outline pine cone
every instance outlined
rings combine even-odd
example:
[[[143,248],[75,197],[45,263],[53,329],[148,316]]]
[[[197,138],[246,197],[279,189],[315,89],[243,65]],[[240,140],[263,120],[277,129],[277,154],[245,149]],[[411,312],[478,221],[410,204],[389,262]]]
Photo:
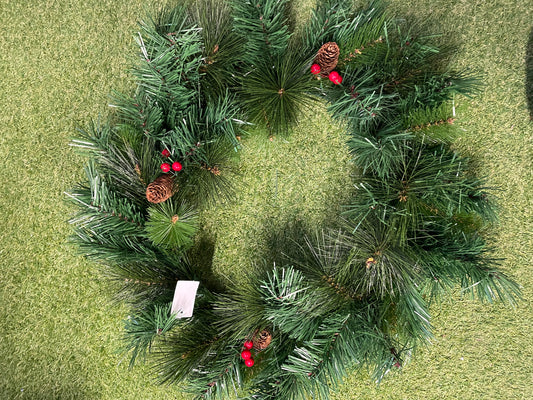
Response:
[[[264,350],[264,349],[270,345],[272,339],[272,335],[269,331],[265,329],[260,332],[258,331],[255,333],[252,339],[253,344],[253,348],[258,351]]]
[[[337,64],[340,51],[338,45],[334,42],[328,42],[323,45],[319,50],[316,57],[314,62],[321,66],[321,75],[327,76],[330,72],[334,70]]]
[[[165,201],[171,197],[176,189],[174,183],[172,176],[168,175],[162,175],[156,179],[148,185],[146,192],[146,197],[149,202],[154,203],[160,203]]]

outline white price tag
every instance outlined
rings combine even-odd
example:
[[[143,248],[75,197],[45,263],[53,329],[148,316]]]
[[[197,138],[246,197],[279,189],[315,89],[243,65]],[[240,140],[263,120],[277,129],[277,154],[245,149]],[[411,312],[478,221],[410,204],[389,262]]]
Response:
[[[195,301],[197,290],[199,285],[199,281],[178,281],[176,287],[172,304],[171,313],[176,315],[176,318],[185,318],[192,317]]]

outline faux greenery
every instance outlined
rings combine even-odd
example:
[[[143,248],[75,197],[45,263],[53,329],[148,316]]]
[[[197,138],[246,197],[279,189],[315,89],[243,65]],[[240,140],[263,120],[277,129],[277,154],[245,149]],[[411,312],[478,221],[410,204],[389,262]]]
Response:
[[[101,338],[100,332],[97,338],[91,339],[91,330],[84,329],[91,326],[94,321],[99,321],[93,324],[95,331],[102,332],[100,324],[101,322],[101,316],[100,307],[89,307],[90,311],[85,317],[82,324],[75,318],[68,318],[69,338],[73,335],[81,335],[88,340],[84,344],[83,349],[74,343],[70,343],[70,339],[68,340],[69,346],[64,346],[69,348],[68,363],[64,363],[60,362],[62,353],[60,349],[54,347],[54,349],[44,346],[41,344],[39,348],[40,349],[39,354],[33,354],[33,356],[26,359],[32,359],[32,368],[21,375],[16,375],[22,373],[25,363],[9,364],[14,368],[10,368],[10,372],[6,379],[12,379],[7,382],[17,382],[16,388],[12,385],[7,386],[9,394],[15,391],[20,392],[20,388],[25,389],[25,394],[43,393],[42,396],[46,397],[48,392],[48,396],[53,396],[68,397],[69,390],[73,390],[73,393],[85,393],[89,396],[97,395],[98,396],[102,395],[117,398],[118,398],[122,395],[118,394],[122,392],[127,393],[132,393],[138,390],[142,390],[142,397],[149,398],[154,393],[158,393],[158,396],[165,396],[164,392],[159,392],[157,388],[147,388],[142,377],[139,376],[138,383],[133,381],[125,374],[123,374],[124,379],[124,383],[115,381],[116,385],[112,388],[107,384],[109,381],[113,381],[113,377],[106,381],[105,377],[107,376],[105,372],[106,370],[103,365],[96,362],[99,359],[103,359],[103,357],[92,352],[87,355],[85,344],[86,343],[90,344],[92,339],[95,343],[94,349],[100,348]],[[47,262],[45,261],[36,263],[34,268],[26,261],[24,265],[30,266],[30,270],[25,269],[22,271],[31,274],[31,283],[31,287],[35,289],[34,283],[35,285],[36,280],[41,282],[37,293],[33,290],[22,293],[17,290],[17,298],[25,302],[25,306],[29,303],[30,306],[38,304],[33,302],[35,296],[31,293],[40,294],[38,303],[40,311],[47,312],[47,304],[53,304],[48,301],[48,295],[52,295],[54,302],[53,301],[54,306],[49,310],[53,312],[54,317],[38,321],[34,321],[33,325],[31,342],[32,346],[19,346],[20,353],[18,352],[15,353],[11,352],[7,359],[10,362],[15,359],[19,359],[21,361],[24,354],[24,349],[35,348],[35,344],[39,345],[40,337],[46,338],[48,337],[52,337],[50,333],[54,331],[56,324],[59,329],[63,326],[57,324],[58,320],[57,307],[57,301],[61,302],[62,297],[61,294],[64,293],[64,288],[66,287],[70,288],[68,296],[61,304],[65,304],[63,310],[59,309],[59,318],[66,312],[73,314],[67,314],[72,317],[72,315],[78,315],[78,311],[87,309],[82,300],[84,298],[91,298],[91,304],[98,301],[98,299],[102,296],[92,295],[97,287],[92,286],[92,281],[93,277],[88,273],[84,273],[83,270],[79,264],[72,264],[61,262],[65,257],[61,257],[57,252],[50,253],[46,252],[47,246],[41,247],[39,245],[35,252],[22,251],[21,254],[24,254],[24,258],[27,260],[32,260],[39,257],[39,253],[44,251],[43,257],[46,257]],[[498,313],[493,313],[489,316],[494,321],[485,320],[483,316],[487,316],[487,309],[474,306],[476,305],[468,304],[463,303],[459,303],[455,306],[444,305],[444,310],[454,310],[455,314],[449,321],[444,317],[439,316],[441,324],[450,327],[454,327],[454,331],[459,333],[457,340],[466,340],[452,349],[450,355],[445,351],[445,357],[441,357],[444,361],[444,359],[448,360],[446,364],[436,359],[430,358],[431,362],[427,364],[425,362],[424,368],[427,368],[428,364],[430,365],[430,369],[440,367],[441,372],[445,367],[449,373],[456,373],[459,371],[464,374],[474,377],[476,374],[472,375],[472,370],[475,368],[469,369],[464,365],[472,365],[471,360],[477,359],[476,355],[480,348],[479,343],[480,339],[483,343],[487,343],[487,335],[491,336],[490,329],[493,324],[497,325],[497,321],[501,314],[506,316],[506,326],[513,326],[513,314],[500,309]],[[92,380],[83,380],[84,373],[82,369],[77,369],[75,374],[70,375],[68,367],[63,368],[68,365],[79,365],[80,363],[83,365],[91,365],[90,371],[92,377],[96,370],[103,371],[102,378],[100,381],[103,384],[97,384],[97,381],[93,387]],[[485,349],[490,349],[492,355],[486,360],[489,360],[489,364],[485,364],[484,368],[487,373],[486,376],[495,376],[495,382],[499,381],[496,375],[491,375],[491,364],[495,359],[496,365],[494,372],[498,370],[498,364],[499,356],[497,351],[495,352],[495,348],[498,348],[498,343],[492,343],[494,346],[489,345],[481,347]],[[18,148],[24,148],[24,158],[33,162],[37,157],[32,158],[32,154],[36,156],[38,154],[42,157],[41,151],[37,152],[32,147],[35,143],[30,140],[30,143],[17,145],[9,148],[15,150]],[[401,381],[403,379],[396,377],[390,377],[381,387],[381,394],[386,397],[388,390],[394,383],[395,391],[402,390]],[[13,244],[13,249],[19,248],[20,246],[24,246],[25,241],[23,231],[18,234],[13,230],[8,229],[6,232],[11,232],[13,233],[12,237],[7,240],[6,247],[11,243]],[[50,248],[57,246],[58,242],[53,240],[58,239],[55,235],[46,235],[45,224],[43,225],[36,224],[31,227],[38,233],[45,233],[41,238],[46,239],[50,246]],[[501,167],[495,166],[497,168],[503,171],[504,166],[512,165],[517,166],[521,164],[513,164],[513,160],[517,160],[520,154],[519,149],[515,154],[506,152],[506,157],[501,159]],[[463,326],[473,328],[473,332],[477,330],[479,326],[487,327],[487,331],[483,330],[483,332],[478,331],[478,336],[473,337],[469,331],[467,336],[462,337],[460,333],[462,329],[460,326],[455,326],[454,324],[459,322]],[[465,359],[464,364],[458,365],[450,369],[449,364],[450,356],[453,360],[454,355],[459,355],[458,350],[465,351],[467,352],[462,354]],[[512,252],[520,242],[518,239],[514,244],[510,241],[506,243],[498,244],[499,252],[500,253]],[[40,385],[36,386],[37,381],[39,380],[31,379],[33,371],[41,371],[45,377],[48,372],[50,379]],[[46,266],[50,259],[55,260],[61,264],[61,268],[57,268],[57,272],[50,271],[46,274],[41,269]],[[10,335],[5,337],[8,343],[23,343],[26,337],[24,331],[19,331],[15,338]],[[508,186],[507,182],[503,182],[505,187],[508,187],[510,191],[505,193],[519,193],[521,185],[514,185],[517,181],[509,174],[509,185],[513,184],[513,186]],[[32,196],[37,195],[42,198],[41,190],[42,189],[37,182],[37,185],[29,185],[28,199],[34,199]],[[509,389],[508,393],[511,394],[507,397],[512,398],[514,394],[520,394],[520,383],[517,381],[515,385],[513,385],[513,389]],[[10,252],[4,252],[4,255],[7,255],[14,262],[10,263],[10,267],[16,267],[19,263],[17,256],[13,256],[14,253]],[[480,393],[490,393],[491,389],[490,385],[477,386],[475,384],[473,390],[477,389]],[[10,277],[9,272],[7,275],[7,284],[5,287],[5,293],[10,293],[10,292],[14,282]],[[475,354],[471,352],[468,352],[469,344],[469,339],[476,340],[476,349]],[[39,213],[34,215],[36,218],[32,221],[42,221],[42,219],[37,218],[37,216],[42,216],[42,210],[50,209],[44,204],[41,204]],[[459,379],[451,392],[455,393],[462,393],[461,381]],[[475,308],[476,316],[474,319],[468,312],[464,313],[459,310],[466,309],[470,309]],[[67,155],[64,160],[58,162],[57,168],[68,165],[69,156]],[[282,193],[283,187],[283,178],[287,176],[280,172],[279,187],[280,193]],[[48,341],[46,342],[56,344],[61,342],[63,336],[57,335],[53,341]],[[24,281],[20,282],[18,276],[23,280],[24,273],[22,277],[17,273],[16,288],[19,284],[26,288]],[[110,338],[114,336],[112,323],[105,326],[107,326],[109,330],[108,337]],[[53,171],[47,171],[46,182],[50,179],[54,179]],[[357,385],[357,387],[364,393],[370,392],[374,389],[366,388]],[[47,364],[46,373],[43,369],[39,370],[39,362],[44,363],[46,359],[46,366]],[[23,182],[26,172],[23,172],[22,175],[17,171],[17,179],[23,179],[17,182]],[[416,371],[416,363],[410,367],[410,371],[407,370],[402,375],[410,374],[411,371]],[[83,288],[83,291],[77,291],[76,289],[78,285],[75,283],[79,281],[87,283],[79,286]],[[520,258],[512,257],[511,260],[518,265],[518,269],[520,269]],[[71,275],[76,277],[74,278],[70,277],[67,281],[63,279],[66,272],[68,277],[69,271],[74,273]],[[84,77],[85,79],[92,77],[92,75],[85,77],[86,71],[80,76],[80,82],[83,82]],[[53,281],[55,276],[57,278],[56,282],[62,282],[59,286],[52,284],[51,283],[50,277]],[[58,108],[56,103],[53,108],[55,113],[61,113],[61,107]],[[31,240],[34,245],[41,243],[33,235]],[[440,339],[448,343],[455,342],[455,339],[446,338],[444,339]],[[39,17],[33,20],[37,29],[39,29]],[[513,226],[519,226],[510,224],[506,226],[505,231],[514,229]],[[69,88],[68,81],[64,90],[68,98]],[[46,11],[47,15],[54,15],[55,9]],[[100,32],[101,26],[100,24],[96,24],[95,32]],[[16,168],[6,169],[7,177],[11,171],[15,172]],[[519,207],[521,203],[518,200],[513,203],[513,207]],[[495,127],[488,129],[482,131],[485,132],[494,132],[494,129],[499,129]],[[424,394],[424,383],[420,381],[420,389]],[[6,224],[9,224],[9,221],[13,221],[8,214],[6,217]],[[62,16],[69,15],[72,15],[72,12],[69,14],[69,10],[63,10],[67,12],[62,13]],[[495,165],[492,161],[485,166],[483,170],[487,170],[489,165]],[[327,130],[327,124],[319,124],[315,126],[320,126]],[[432,390],[432,393],[439,392],[439,389],[434,388],[425,390]],[[477,140],[483,140],[472,135],[473,143]],[[102,49],[97,44],[101,42],[101,38],[99,40],[94,49]],[[61,227],[61,223],[56,223],[54,229]],[[510,143],[509,141],[505,141],[505,138],[512,139],[507,135],[503,138],[505,143]],[[47,335],[43,335],[39,336],[38,332],[47,332]],[[29,120],[33,114],[29,114],[28,118],[24,118],[24,121]],[[57,205],[54,205],[51,215],[55,215],[54,211]],[[434,351],[438,352],[439,345],[434,347]],[[518,372],[518,376],[524,372],[523,367],[520,368],[522,372]],[[502,327],[502,332],[505,332],[509,328]],[[266,210],[265,214],[272,213],[272,210]],[[71,267],[68,265],[78,265],[80,268]],[[303,153],[297,151],[292,153],[294,155]],[[509,363],[508,368],[513,369],[513,365]],[[46,132],[42,131],[43,137],[46,137]],[[105,317],[110,321],[114,318],[112,317]],[[23,380],[15,377],[25,376]],[[100,58],[105,52],[98,53]],[[40,13],[35,13],[32,17],[38,16]],[[115,371],[114,367],[110,366],[109,369]],[[164,391],[168,393],[169,389],[166,387]],[[348,390],[353,392],[354,388],[348,388]],[[63,45],[68,47],[68,44],[61,42]],[[121,55],[117,53],[117,59],[121,57]],[[45,129],[51,129],[48,124]],[[493,153],[489,151],[486,157]],[[61,278],[58,274],[58,271],[61,271]],[[6,319],[8,324],[12,319]],[[83,330],[78,329],[83,324]],[[82,358],[77,357],[76,354],[83,356]],[[477,382],[475,378],[469,381]],[[63,172],[69,168],[62,168]],[[61,175],[62,180],[64,177],[64,172]],[[50,254],[54,254],[54,257],[50,258]],[[20,300],[15,300],[14,304],[16,304]],[[58,363],[54,364],[54,360],[58,360]],[[91,90],[91,99],[94,91]],[[53,322],[54,326],[46,321]],[[100,103],[103,104],[105,100],[101,100]],[[10,162],[8,156],[6,163]],[[40,146],[36,149],[43,150]],[[130,14],[136,14],[133,10]],[[52,72],[54,71],[52,64],[51,66]],[[77,98],[78,92],[73,98]],[[9,117],[9,105],[7,108]],[[32,175],[35,169],[32,169],[31,171]],[[441,380],[440,382],[445,384],[447,383]],[[60,187],[63,185],[57,185],[56,188]],[[423,352],[420,356],[425,357]],[[506,124],[499,124],[503,127]],[[224,229],[223,229],[218,232],[224,232]],[[127,5],[131,8],[131,3]],[[51,20],[47,18],[47,23]],[[16,61],[16,51],[14,55]],[[61,155],[61,150],[57,152]],[[521,174],[516,174],[517,178]],[[54,197],[53,192],[50,197]],[[49,360],[52,360],[52,364],[50,364]],[[13,81],[16,85],[17,80]],[[90,112],[94,115],[95,111]],[[25,15],[23,12],[19,15]],[[113,13],[109,13],[109,15],[114,15]],[[523,362],[519,364],[526,365]],[[14,227],[19,225],[13,224]],[[20,380],[21,384],[17,385]],[[255,142],[247,142],[252,144]],[[473,148],[470,150],[474,150],[477,148]],[[307,169],[307,171],[311,171],[311,169]],[[27,173],[31,173],[29,169]],[[102,309],[106,306],[102,305]],[[27,311],[27,307],[23,308]],[[523,316],[521,312],[521,320]],[[16,358],[20,355],[20,359]],[[125,382],[127,386],[123,386]],[[505,352],[500,353],[505,355]],[[397,385],[398,381],[401,384]],[[280,147],[273,147],[277,149]],[[46,159],[42,161],[45,163]],[[59,133],[54,131],[55,134]],[[231,236],[229,229],[228,232]],[[439,329],[437,324],[436,328]],[[85,13],[83,17],[86,17]],[[513,51],[510,48],[509,51]],[[64,75],[58,75],[59,77]],[[95,86],[89,86],[92,88]],[[513,120],[513,117],[509,118]],[[41,165],[38,162],[37,165]],[[31,201],[30,204],[34,204]],[[30,216],[31,214],[31,208],[30,210]],[[523,219],[527,221],[527,218]],[[29,234],[27,238],[30,238]],[[515,254],[521,254],[519,252]],[[28,285],[30,283],[28,279]],[[13,308],[9,309],[13,311]],[[71,310],[77,310],[75,312]],[[20,314],[21,317],[24,314]],[[96,344],[97,340],[99,344]],[[138,370],[142,372],[142,369]],[[61,45],[58,47],[62,48]],[[103,98],[104,95],[100,96]],[[267,171],[264,172],[266,175]],[[66,62],[68,63],[68,58]],[[222,217],[223,221],[224,217]],[[133,374],[135,374],[134,370]]]
[[[215,201],[221,186],[202,182],[224,182],[222,164],[229,162],[228,145],[238,150],[237,120],[233,94],[216,90],[204,93],[200,81],[206,76],[208,88],[213,89],[213,80],[200,72],[202,41],[210,39],[191,21],[209,21],[211,3],[202,3],[193,11],[180,5],[143,25],[137,41],[142,59],[134,71],[138,86],[132,101],[123,96],[114,122],[83,134],[73,143],[93,156],[88,168],[89,190],[83,186],[69,196],[82,206],[79,215],[72,220],[83,248],[102,248],[139,253],[140,265],[134,261],[106,264],[136,278],[126,278],[120,293],[132,306],[133,320],[127,323],[126,350],[131,352],[131,366],[139,354],[144,356],[160,334],[155,367],[162,382],[184,383],[199,398],[227,397],[246,385],[253,399],[301,399],[309,396],[327,399],[331,390],[354,368],[368,367],[378,381],[394,366],[399,369],[419,343],[430,343],[432,327],[426,294],[437,300],[456,285],[483,300],[501,299],[513,303],[520,294],[518,286],[484,259],[485,245],[473,229],[494,217],[483,182],[474,176],[466,161],[449,149],[449,144],[427,144],[425,136],[409,132],[415,116],[437,115],[457,93],[469,94],[476,82],[447,68],[437,46],[430,45],[430,36],[418,36],[388,16],[378,2],[358,11],[346,5],[338,10],[343,17],[331,33],[342,49],[338,67],[344,82],[323,82],[305,72],[313,60],[306,54],[323,43],[312,43],[308,32],[293,40],[288,33],[286,2],[267,1],[263,4],[233,4],[235,28],[249,44],[250,56],[243,52],[241,64],[227,64],[242,85],[237,94],[245,108],[244,116],[276,133],[286,131],[313,96],[326,97],[331,115],[344,121],[354,139],[347,141],[362,171],[354,180],[362,192],[348,203],[346,223],[327,226],[316,244],[309,240],[272,270],[268,261],[249,277],[246,288],[232,284],[229,288],[204,281],[194,316],[174,331],[167,312],[158,307],[168,302],[173,280],[205,275],[204,266],[188,261],[203,248],[192,249],[196,222],[190,207],[177,203],[177,197],[152,206],[137,197],[141,189],[127,189],[124,200],[112,190],[122,190],[128,178],[142,184],[147,145],[164,150],[159,157],[169,158],[177,181],[183,186],[182,197],[198,207],[204,206],[204,188],[211,188],[211,199]],[[243,340],[253,340],[258,372],[246,372],[239,355]],[[138,279],[139,266],[158,251],[154,264],[177,261],[177,271],[148,267],[150,280]],[[361,136],[375,139],[363,157],[357,154]],[[324,18],[330,5],[323,4],[312,18]],[[269,342],[263,346],[256,343],[258,332],[265,332]],[[85,254],[102,261],[107,258],[93,251]],[[286,237],[297,245],[302,237]],[[169,164],[160,165],[164,173],[169,173]],[[318,19],[311,26],[329,23]]]
[[[266,127],[271,134],[285,134],[291,126],[298,122],[302,107],[310,107],[317,98],[311,96],[314,86],[308,71],[312,59],[305,58],[299,50],[295,48],[282,54],[259,60],[252,71],[244,76],[242,84],[241,94],[243,105],[248,111],[248,118],[252,122]]]
[[[168,201],[158,205],[150,207],[148,211],[149,215],[146,225],[146,232],[153,245],[171,248],[177,248],[187,246],[192,243],[193,236],[196,232],[197,226],[195,211],[189,206]]]

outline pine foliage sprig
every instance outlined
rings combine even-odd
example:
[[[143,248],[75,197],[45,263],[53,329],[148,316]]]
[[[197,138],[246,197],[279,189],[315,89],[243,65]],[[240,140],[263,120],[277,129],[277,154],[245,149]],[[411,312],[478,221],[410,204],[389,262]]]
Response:
[[[109,105],[117,110],[123,124],[130,125],[143,134],[150,137],[158,137],[161,133],[165,131],[164,125],[165,121],[164,113],[161,107],[155,102],[145,98],[139,90],[132,96],[126,95],[117,91],[113,91],[112,96],[112,103]]]
[[[514,282],[503,272],[497,268],[501,261],[493,256],[494,251],[476,231],[469,232],[463,229],[459,229],[455,226],[451,229],[442,229],[440,234],[435,234],[438,240],[430,241],[426,240],[417,244],[416,251],[428,270],[424,293],[426,293],[430,299],[438,301],[442,294],[456,287],[460,288],[462,293],[470,297],[489,302],[502,301],[514,305],[521,296],[518,285]]]
[[[239,115],[234,96],[227,94],[217,101],[210,102],[209,107],[204,107],[197,105],[193,105],[182,115],[180,120],[175,121],[175,126],[174,130],[163,132],[157,137],[167,148],[171,148],[174,154],[181,159],[188,160],[195,162],[207,162],[205,154],[200,147],[204,144],[219,140],[233,147],[238,147],[239,144],[236,138],[240,132],[237,126],[237,122]]]
[[[194,20],[197,26],[202,27],[201,33],[202,37],[202,64],[199,70],[201,76],[200,83],[202,92],[212,99],[219,99],[225,97],[228,87],[232,88],[236,87],[238,82],[235,72],[242,61],[246,38],[238,34],[234,28],[232,10],[230,3],[213,0],[199,0],[190,5],[191,16]]]
[[[214,204],[221,199],[232,199],[234,192],[234,188],[228,176],[232,169],[230,162],[231,158],[235,156],[235,150],[228,141],[223,138],[221,139],[216,139],[200,144],[198,154],[194,154],[197,158],[191,160],[190,168],[187,174],[178,176],[181,197],[192,203],[199,205]]]
[[[82,153],[92,157],[91,173],[94,179],[104,180],[107,186],[111,192],[116,192],[132,201],[136,206],[142,208],[146,207],[145,195],[146,185],[158,175],[159,166],[152,156],[155,143],[152,139],[143,135],[128,125],[113,126],[111,121],[104,123],[99,122],[90,124],[86,130],[79,130],[78,137],[72,141],[72,145]],[[93,178],[88,177],[89,181]]]
[[[325,86],[326,96],[329,103],[328,110],[333,117],[345,121],[355,130],[362,134],[370,132],[380,123],[390,126],[395,124],[394,120],[391,116],[399,96],[395,93],[385,93],[383,83],[375,81],[375,73],[371,71],[366,71],[359,69],[354,69],[347,67],[344,72],[343,81],[343,91],[329,85]]]
[[[308,56],[314,56],[319,47],[324,43],[337,41],[335,35],[339,28],[350,24],[353,18],[355,12],[352,1],[348,0],[327,0],[318,3],[316,7],[313,11],[310,19],[306,26],[299,41],[302,45],[302,50],[307,52]]]
[[[468,161],[461,158],[455,153],[441,146],[433,147],[413,142],[410,148],[404,149],[400,168],[390,177],[382,179],[377,176],[365,176],[359,187],[361,191],[356,202],[349,206],[347,213],[352,216],[364,216],[371,213],[377,216],[386,224],[395,224],[401,242],[405,242],[408,237],[415,237],[424,224],[442,218],[449,218],[460,213],[475,213],[490,221],[495,219],[495,213],[488,200],[487,188],[482,179],[471,177],[468,172]]]
[[[120,283],[127,283],[123,286],[133,287],[133,283],[162,285],[168,288],[173,288],[177,280],[194,280],[198,278],[198,273],[193,267],[185,254],[171,254],[162,252],[157,249],[146,244],[143,248],[139,248],[137,252],[127,251],[120,252],[120,249],[110,249],[109,254],[115,256],[106,258],[106,262],[110,265],[102,272],[105,276]]]
[[[432,107],[428,106],[414,107],[409,110],[403,117],[402,127],[418,137],[418,140],[425,140],[435,144],[450,144],[458,137],[458,130],[454,125],[455,119],[452,102],[443,102],[442,104]]]
[[[152,206],[148,209],[148,218],[145,228],[147,236],[154,245],[170,249],[183,249],[191,246],[193,239],[198,227],[196,211],[189,205],[185,203],[178,203],[174,201],[167,201],[158,205]]]
[[[403,161],[402,155],[407,151],[413,138],[413,133],[407,132],[400,129],[398,125],[381,125],[375,127],[370,134],[354,129],[350,131],[350,135],[347,144],[349,149],[355,163],[362,172],[363,176],[375,176],[380,179],[386,179],[400,169]]]
[[[284,394],[284,398],[302,398],[307,395],[318,398],[328,398],[330,391],[335,389],[353,366],[361,360],[361,345],[370,331],[362,320],[350,314],[332,314],[323,320],[313,338],[304,342],[296,348],[281,367],[287,374],[283,391],[291,391],[296,393],[291,397]]]
[[[132,368],[138,358],[144,360],[148,352],[150,352],[152,345],[158,337],[165,334],[171,330],[177,325],[178,321],[175,316],[170,313],[171,303],[164,305],[155,305],[148,309],[140,310],[137,314],[131,315],[125,320],[125,331],[123,352],[130,355],[129,367]]]
[[[433,70],[423,75],[418,77],[418,82],[413,81],[410,92],[404,96],[399,104],[400,112],[404,114],[408,113],[412,108],[419,107],[437,107],[452,99],[456,95],[462,95],[468,97],[479,91],[479,79],[467,71],[446,71],[437,74]]]
[[[394,228],[382,223],[378,219],[367,218],[364,223],[356,227],[352,233],[337,237],[350,252],[348,259],[336,267],[335,276],[341,282],[343,286],[347,286],[350,290],[363,296],[399,298],[406,295],[419,279],[417,261],[415,257],[397,243]]]
[[[243,370],[243,364],[239,354],[240,347],[241,343],[235,343],[229,344],[225,341],[226,347],[217,349],[219,351],[208,364],[202,365],[203,369],[190,378],[187,383],[185,390],[190,393],[198,396],[199,399],[217,399],[226,398],[237,395],[238,390],[242,388],[246,374]]]
[[[201,395],[216,391],[218,379],[224,379],[231,383],[224,388],[228,390],[239,386],[240,372],[240,365],[237,361],[239,356],[238,348],[239,344],[225,337],[220,336],[212,323],[215,317],[209,307],[204,308],[200,305],[195,307],[194,318],[184,321],[180,329],[172,332],[164,338],[156,354],[157,365],[160,381],[168,383],[174,383],[186,380],[192,384],[191,388],[195,388],[197,394]]]
[[[96,243],[113,246],[125,246],[132,249],[142,240],[139,233],[142,229],[144,218],[141,210],[127,198],[118,195],[110,189],[104,177],[97,173],[94,162],[90,162],[85,169],[89,185],[81,187],[69,194],[69,198],[76,202],[83,210],[68,222],[75,225],[78,236],[88,243]]]
[[[477,82],[469,73],[449,67],[450,49],[401,19],[392,18],[378,0],[359,10],[349,0],[319,2],[307,27],[294,35],[288,0],[231,1],[202,0],[165,9],[142,22],[136,40],[140,53],[132,71],[138,86],[132,95],[115,94],[116,116],[105,124],[94,124],[81,132],[72,144],[92,158],[87,168],[87,184],[80,185],[69,196],[81,210],[72,220],[82,252],[105,265],[104,274],[117,284],[117,298],[133,306],[131,318],[126,322],[125,349],[131,356],[130,365],[155,349],[155,364],[161,383],[179,383],[198,398],[219,399],[237,395],[239,388],[250,388],[250,399],[295,400],[309,397],[327,399],[346,374],[356,368],[369,368],[378,382],[392,367],[400,367],[418,345],[431,339],[431,318],[427,306],[457,288],[464,294],[488,301],[502,300],[514,303],[520,296],[519,287],[499,269],[479,230],[496,218],[486,182],[472,174],[469,162],[449,148],[453,135],[450,103],[456,95],[475,94]],[[284,267],[256,267],[245,285],[212,291],[199,257],[190,257],[205,251],[202,240],[193,241],[198,228],[195,209],[230,193],[228,161],[239,147],[240,128],[249,121],[267,128],[270,134],[285,133],[297,121],[302,108],[319,98],[326,98],[331,114],[348,127],[348,146],[358,169],[357,194],[347,205],[347,222],[334,232],[326,230],[302,242],[301,235],[293,234],[294,246]],[[178,321],[169,313],[176,280],[200,280],[193,317]],[[177,163],[172,176],[179,189],[177,195],[158,206],[146,202],[146,186],[160,174],[160,162]],[[334,42],[340,49],[336,67],[343,81],[330,82],[308,71],[323,43]],[[244,340],[254,342],[255,369],[246,369],[240,357]],[[257,346],[258,332],[267,332],[268,341]]]
[[[293,48],[283,55],[276,56],[271,59],[264,59],[258,60],[253,70],[243,78],[243,85],[241,91],[241,100],[246,111],[250,122],[266,127],[271,134],[286,133],[290,126],[298,122],[302,108],[310,106],[316,99],[313,95],[316,89],[307,71],[312,60],[304,58],[298,48]]]
[[[140,25],[141,30],[136,38],[137,43],[140,50],[139,61],[134,69],[133,74],[139,82],[139,87],[145,98],[155,101],[162,107],[165,115],[172,114],[170,110],[184,110],[198,93],[192,89],[198,86],[199,74],[198,70],[201,64],[202,41],[199,27],[194,26],[184,5],[179,5],[174,8],[160,13],[157,20],[151,17]]]
[[[394,311],[397,319],[394,324],[395,334],[402,333],[404,340],[427,342],[431,337],[430,318],[426,302],[421,298],[417,285],[426,275],[414,251],[398,243],[394,228],[370,217],[357,226],[348,223],[343,230],[320,234],[314,241],[308,241],[309,251],[315,258],[300,266],[306,271],[316,269],[322,273],[328,283],[335,289],[336,297],[329,295],[333,304],[341,298],[345,306],[352,303],[352,307],[367,302],[373,307],[384,308],[391,304],[405,301],[406,307]],[[381,321],[390,321],[388,316],[380,316]],[[402,329],[400,322],[401,318],[405,318]],[[342,306],[335,308],[339,310]]]
[[[259,290],[266,305],[264,313],[268,321],[272,323],[275,329],[279,330],[285,334],[290,338],[296,340],[303,340],[315,330],[320,322],[320,316],[325,313],[324,308],[328,306],[326,300],[321,296],[316,296],[316,292],[309,290],[310,288],[304,281],[304,276],[298,271],[291,268],[285,268],[279,269],[275,268],[264,282]]]
[[[280,57],[287,48],[291,34],[289,31],[288,10],[288,0],[259,0],[255,1],[245,0],[232,0],[231,4],[233,8],[234,22],[235,30],[244,38],[246,38],[246,59],[248,65],[253,65],[259,60],[266,58],[270,58],[275,59]]]

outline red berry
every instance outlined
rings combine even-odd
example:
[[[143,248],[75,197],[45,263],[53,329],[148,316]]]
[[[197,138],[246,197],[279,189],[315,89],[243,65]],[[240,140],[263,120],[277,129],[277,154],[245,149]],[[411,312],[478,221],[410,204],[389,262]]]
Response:
[[[329,75],[328,77],[330,81],[337,85],[341,83],[342,82],[342,78],[338,72],[334,71],[332,71]]]
[[[248,367],[252,367],[254,365],[254,361],[253,358],[249,358],[245,360],[245,365]]]
[[[245,341],[244,343],[244,347],[249,350],[253,348],[253,341],[249,340],[251,341]]]
[[[182,169],[182,164],[178,162],[174,162],[172,165],[172,169],[175,171],[181,171]]]
[[[169,150],[165,149],[160,153],[165,157],[169,157],[170,155],[170,154]]]
[[[170,166],[168,163],[162,163],[160,167],[162,171],[166,173],[167,172],[169,172],[171,167]]]
[[[315,75],[319,74],[321,70],[321,69],[320,65],[316,64],[313,64],[311,67],[311,73]]]
[[[241,353],[241,358],[245,360],[251,359],[252,355],[250,351],[251,350],[243,350]]]

